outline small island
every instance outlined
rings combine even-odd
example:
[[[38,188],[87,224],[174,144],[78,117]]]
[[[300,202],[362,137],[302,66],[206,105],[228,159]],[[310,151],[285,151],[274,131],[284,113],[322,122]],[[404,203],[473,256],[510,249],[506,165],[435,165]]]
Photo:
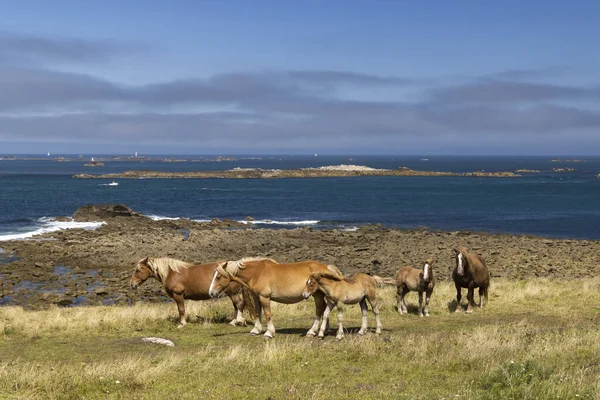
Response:
[[[282,169],[237,168],[221,171],[201,171],[179,172],[170,172],[143,170],[127,171],[119,173],[101,174],[75,174],[72,178],[87,179],[95,178],[106,179],[177,178],[200,179],[209,178],[248,179],[281,178],[313,178],[367,176],[438,176],[491,177],[516,177],[521,176],[510,171],[489,172],[479,171],[462,173],[439,171],[425,171],[415,170],[405,167],[400,167],[396,169],[378,169],[365,166],[353,165],[337,165],[333,166],[325,166],[314,168]]]

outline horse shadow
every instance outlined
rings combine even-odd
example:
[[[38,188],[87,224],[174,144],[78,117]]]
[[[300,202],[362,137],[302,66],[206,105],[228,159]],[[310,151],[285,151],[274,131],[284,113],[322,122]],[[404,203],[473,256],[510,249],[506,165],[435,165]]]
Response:
[[[447,305],[449,313],[454,313],[456,310],[458,302],[455,299],[447,303]],[[460,309],[462,310],[460,311],[466,312],[468,305],[466,304],[461,304]]]

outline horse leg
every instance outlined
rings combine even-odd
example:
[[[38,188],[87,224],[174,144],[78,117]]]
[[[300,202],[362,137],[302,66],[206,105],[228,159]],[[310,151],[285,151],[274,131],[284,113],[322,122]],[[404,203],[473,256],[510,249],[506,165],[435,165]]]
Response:
[[[325,332],[327,328],[329,315],[335,306],[336,305],[332,302],[328,302],[325,310],[323,314],[323,318],[320,329],[318,335],[319,338],[324,338]]]
[[[243,310],[245,305],[244,303],[243,296],[239,293],[232,296],[231,297],[234,309],[234,319],[230,323],[231,325],[236,326],[246,326],[246,321],[243,315]]]
[[[341,339],[344,337],[343,328],[343,304],[339,301],[337,306],[338,310],[337,314],[338,324],[338,330],[336,335],[336,339]]]
[[[407,307],[405,301],[405,297],[409,292],[409,290],[405,285],[402,290],[401,299],[402,314],[403,313],[408,313]]]
[[[402,314],[402,310],[403,312],[401,305],[403,296],[402,295],[402,287],[399,285],[397,288],[397,297],[396,295],[397,303],[397,312],[400,314]]]
[[[375,315],[376,323],[376,334],[380,334],[382,330],[382,325],[380,319],[378,303],[377,299],[375,298],[368,297],[367,300],[368,300]]]
[[[431,295],[433,290],[431,288],[430,290],[426,290],[426,295],[425,304],[424,313],[426,317],[429,317],[429,304]]]
[[[482,299],[484,291],[484,289],[483,287],[479,287],[479,301],[478,305],[481,309],[482,307]]]
[[[262,310],[262,306],[260,301],[256,301],[258,299],[255,299],[255,305],[256,318],[254,328],[249,332],[253,335],[257,335],[261,333],[262,331],[262,315],[261,317]]]
[[[467,314],[469,314],[473,312],[473,306],[475,306],[474,297],[474,290],[475,288],[473,283],[470,283],[468,288],[467,297]]]
[[[173,298],[176,302],[179,314],[179,321],[178,328],[181,328],[186,325],[185,312],[185,300],[182,294],[173,293]]]
[[[483,302],[482,307],[487,305],[488,303],[488,294],[489,286],[485,286],[483,290]],[[481,294],[480,295],[481,297]]]
[[[462,296],[461,291],[462,290],[461,286],[457,283],[455,283],[457,294],[456,299],[457,297],[457,303],[455,312],[457,312],[457,313],[462,311],[461,304],[461,300]]]
[[[267,323],[267,329],[264,335],[265,338],[272,338],[275,333],[275,329],[272,320],[272,316],[270,306],[270,299],[266,297],[260,296],[260,302],[262,306],[264,313],[265,319]]]
[[[423,317],[423,303],[424,291],[420,290],[418,290],[419,309],[419,316],[422,317]]]
[[[362,320],[361,327],[358,333],[360,335],[364,335],[366,332],[368,328],[368,320],[367,322],[368,314],[368,309],[366,301],[366,298],[363,298],[360,302],[359,304],[361,309],[362,316]]]
[[[313,296],[315,303],[315,319],[311,327],[306,334],[306,336],[315,336],[319,327],[319,323],[323,315],[323,322],[328,324],[328,318],[325,318],[324,313],[327,307],[327,305],[325,301],[325,297],[323,293],[318,291],[313,294]]]

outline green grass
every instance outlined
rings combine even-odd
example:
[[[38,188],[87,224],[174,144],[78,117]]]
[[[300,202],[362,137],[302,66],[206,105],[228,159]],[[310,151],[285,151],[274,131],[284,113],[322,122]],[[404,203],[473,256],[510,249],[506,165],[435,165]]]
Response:
[[[416,315],[416,294],[406,296],[411,314],[400,316],[395,311],[395,289],[390,287],[381,289],[383,334],[375,336],[373,314],[369,314],[370,333],[361,337],[355,334],[360,325],[359,306],[347,306],[345,314],[346,337],[338,342],[333,332],[323,340],[302,336],[309,327],[313,310],[312,300],[295,305],[276,305],[272,308],[277,335],[271,340],[249,335],[250,327],[233,327],[224,322],[233,313],[229,301],[189,302],[189,324],[184,329],[176,329],[176,308],[174,304],[137,304],[131,307],[89,307],[27,311],[17,307],[0,308],[0,398],[19,399],[197,399],[201,398],[230,399],[375,399],[384,398],[417,399],[567,399],[600,398],[600,278],[589,281],[494,281],[491,289],[489,306],[470,315],[453,313],[454,288],[449,282],[438,282],[430,307],[431,318],[421,318]],[[147,336],[165,337],[175,342],[175,348],[143,343],[140,339]],[[334,312],[331,327],[338,327]]]

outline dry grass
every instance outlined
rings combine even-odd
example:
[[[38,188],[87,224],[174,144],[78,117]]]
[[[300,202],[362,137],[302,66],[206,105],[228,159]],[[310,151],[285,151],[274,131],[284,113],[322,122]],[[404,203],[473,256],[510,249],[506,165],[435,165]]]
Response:
[[[345,308],[345,325],[350,330],[343,341],[336,341],[333,335],[321,340],[301,336],[309,326],[313,310],[312,301],[291,305],[274,304],[273,311],[277,335],[272,341],[248,335],[249,327],[230,327],[225,320],[233,312],[229,301],[189,302],[189,324],[183,329],[176,329],[176,309],[174,304],[137,304],[131,307],[56,308],[44,311],[26,311],[18,307],[0,308],[0,398],[46,399],[113,398],[221,398],[282,399],[399,398],[416,399],[447,398],[500,399],[599,398],[600,352],[600,279],[564,282],[539,279],[528,281],[495,280],[491,289],[489,307],[470,315],[453,313],[454,287],[448,282],[439,282],[430,304],[431,318],[419,318],[416,314],[416,294],[407,295],[410,315],[399,316],[395,310],[395,290],[391,287],[380,289],[384,334],[355,335],[361,320],[358,306]],[[142,343],[140,338],[145,336],[165,337],[177,343],[174,348]],[[374,327],[374,317],[369,313],[369,325]],[[332,315],[332,328],[337,320]]]

